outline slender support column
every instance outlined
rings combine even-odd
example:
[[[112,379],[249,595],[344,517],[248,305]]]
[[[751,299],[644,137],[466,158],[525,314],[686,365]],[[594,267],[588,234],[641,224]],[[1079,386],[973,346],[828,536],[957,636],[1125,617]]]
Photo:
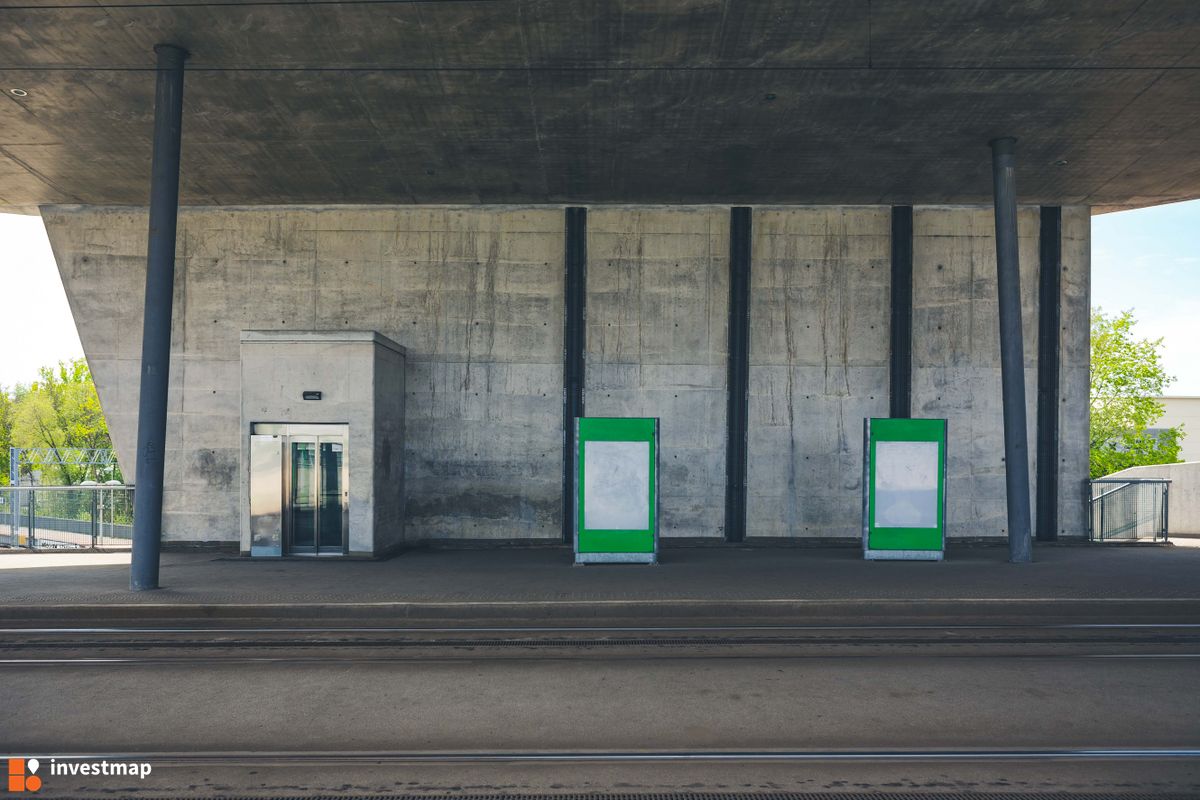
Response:
[[[164,470],[164,447],[168,402],[168,388],[181,138],[183,77],[187,51],[174,45],[160,44],[155,46],[157,70],[148,245],[138,423],[133,540],[130,589],[145,590],[158,588]]]
[[[1001,138],[992,141],[995,234],[997,253],[1000,346],[1005,453],[1009,553],[1011,562],[1028,562],[1032,560],[1029,471],[1019,264],[1014,146],[1016,139]]]
[[[891,265],[890,364],[890,416],[894,418],[907,418],[911,415],[912,357],[913,227],[913,208],[909,206],[892,207]]]
[[[563,509],[562,532],[563,542],[569,544],[573,541],[575,506],[575,469],[573,464],[575,419],[585,415],[584,404],[585,354],[587,233],[587,209],[579,207],[566,208],[565,227],[566,250],[565,255],[564,387]]]
[[[10,494],[12,507],[11,512],[11,535],[10,546],[16,549],[19,545],[20,508],[20,492],[15,489],[20,485],[19,468],[19,448],[11,447],[9,453],[9,485],[14,488]]]
[[[1043,206],[1040,210],[1040,233],[1038,373],[1036,504],[1035,530],[1037,541],[1053,541],[1057,539],[1058,526],[1059,477],[1060,334],[1061,316],[1061,232],[1062,208],[1057,206]]]
[[[748,383],[750,324],[750,285],[752,210],[748,207],[731,208],[730,227],[730,292],[728,329],[727,406],[727,439],[725,537],[728,542],[741,542],[745,539],[747,476]]]

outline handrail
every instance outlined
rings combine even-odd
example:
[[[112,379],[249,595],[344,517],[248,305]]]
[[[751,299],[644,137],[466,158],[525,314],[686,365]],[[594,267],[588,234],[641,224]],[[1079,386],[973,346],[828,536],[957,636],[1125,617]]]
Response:
[[[1112,539],[1135,540],[1146,538],[1169,541],[1169,490],[1172,480],[1164,478],[1100,478],[1088,481],[1089,518],[1088,523],[1089,538],[1095,541],[1103,541]],[[1098,485],[1112,487],[1095,494]]]
[[[11,548],[43,549],[129,547],[132,536],[133,487],[125,484],[94,484],[85,485],[25,486],[0,486],[0,546]]]
[[[8,486],[0,486],[0,491],[27,491],[60,490],[85,491],[90,490],[111,490],[132,489],[135,487],[131,484],[87,484],[85,485],[30,485]]]

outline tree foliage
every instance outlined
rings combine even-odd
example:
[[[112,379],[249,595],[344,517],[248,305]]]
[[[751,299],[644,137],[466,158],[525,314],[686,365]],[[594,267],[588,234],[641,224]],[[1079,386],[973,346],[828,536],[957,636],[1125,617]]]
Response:
[[[1163,415],[1164,406],[1156,400],[1173,378],[1167,375],[1161,363],[1162,339],[1139,339],[1134,334],[1135,318],[1130,310],[1109,316],[1098,308],[1092,310],[1091,325],[1090,472],[1093,479],[1133,466],[1179,462],[1180,441],[1183,435],[1182,426],[1153,431],[1147,429]]]
[[[111,442],[94,384],[85,360],[81,358],[40,369],[38,380],[28,385],[18,384],[11,393],[0,390],[0,443],[3,447],[3,481],[8,482],[9,447],[34,448],[111,448]],[[41,472],[41,482],[75,485],[86,479],[102,481],[111,477],[108,468],[95,465],[43,464],[34,463],[22,470]]]
[[[9,481],[10,449],[13,445],[12,440],[12,430],[14,405],[12,396],[0,385],[0,485],[7,485]]]

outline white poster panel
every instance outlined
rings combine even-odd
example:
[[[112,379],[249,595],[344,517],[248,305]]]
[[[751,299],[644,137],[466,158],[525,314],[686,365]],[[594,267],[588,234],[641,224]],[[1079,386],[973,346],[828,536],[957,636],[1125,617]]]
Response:
[[[935,442],[878,441],[875,445],[875,528],[936,528],[938,524],[939,443]]]
[[[584,527],[589,530],[645,530],[649,527],[650,511],[649,483],[650,479],[650,443],[646,441],[628,442],[589,441],[584,444]]]

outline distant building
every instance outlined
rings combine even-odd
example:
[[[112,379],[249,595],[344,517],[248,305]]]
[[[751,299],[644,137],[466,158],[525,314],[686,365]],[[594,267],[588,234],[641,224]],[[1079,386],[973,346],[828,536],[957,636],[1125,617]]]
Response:
[[[1149,431],[1155,432],[1183,425],[1185,430],[1181,442],[1180,459],[1184,461],[1200,461],[1200,396],[1159,397],[1158,399],[1166,407],[1162,416]]]

